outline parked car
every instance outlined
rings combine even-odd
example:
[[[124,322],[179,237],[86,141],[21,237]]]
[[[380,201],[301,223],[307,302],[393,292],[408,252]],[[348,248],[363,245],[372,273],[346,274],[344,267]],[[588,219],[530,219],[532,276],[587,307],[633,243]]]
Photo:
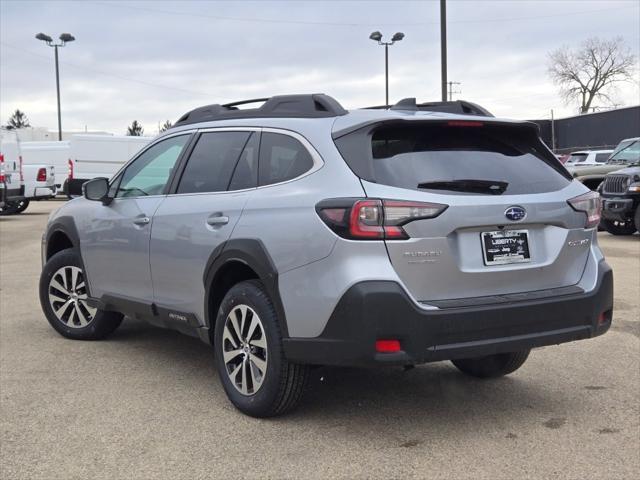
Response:
[[[614,150],[609,149],[607,150],[591,150],[579,151],[571,153],[565,164],[567,166],[579,166],[596,165],[605,164],[613,151]]]
[[[68,160],[68,175],[63,184],[63,190],[70,198],[82,194],[82,186],[86,181],[98,177],[109,177],[116,173],[128,160],[151,141],[151,137],[134,136],[90,135],[78,134],[72,136],[70,142],[70,156]]]
[[[70,156],[70,141],[38,141],[28,142],[22,141],[21,146],[24,166],[31,165],[53,165],[55,172],[54,184],[58,192],[62,193],[62,187],[68,176],[68,168]]]
[[[624,158],[635,162],[635,166],[628,167],[606,175],[604,180],[598,190],[602,197],[603,208],[601,226],[610,233],[614,235],[630,235],[640,230],[640,138],[624,141],[623,149],[617,148],[616,159]]]
[[[639,159],[638,149],[637,145],[640,138],[631,138],[622,140],[610,156],[606,163],[602,165],[579,167],[574,166],[566,167],[572,176],[580,181],[592,190],[596,190],[602,182],[607,174],[638,163]]]
[[[423,104],[407,98],[390,109],[348,111],[328,95],[272,96],[260,108],[237,108],[252,101],[202,107],[189,112],[127,163],[112,179],[98,178],[84,184],[84,197],[68,202],[51,215],[42,242],[43,267],[40,283],[40,303],[51,326],[66,338],[89,340],[104,338],[118,328],[125,315],[184,332],[213,345],[218,376],[231,402],[244,413],[261,418],[287,412],[299,402],[311,365],[404,366],[449,359],[463,373],[483,379],[512,373],[525,362],[531,349],[601,335],[610,327],[613,308],[612,273],[598,245],[596,231],[600,218],[600,196],[573,179],[540,139],[534,123],[498,120],[478,106],[464,101]]]
[[[16,204],[24,199],[24,187],[22,175],[22,161],[20,149],[20,143],[15,131],[2,127],[0,130],[0,215],[5,215],[13,213]]]
[[[29,205],[31,201],[37,201],[46,200],[55,197],[56,193],[55,180],[55,169],[53,165],[23,165],[24,195],[21,199],[10,203],[10,207],[5,214],[15,214],[22,213]]]

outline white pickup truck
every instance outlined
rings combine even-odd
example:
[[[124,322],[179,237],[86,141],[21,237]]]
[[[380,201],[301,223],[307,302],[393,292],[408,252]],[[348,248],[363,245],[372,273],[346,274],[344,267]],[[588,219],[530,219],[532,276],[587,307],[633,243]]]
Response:
[[[32,200],[42,200],[54,197],[56,192],[55,181],[55,169],[53,165],[39,164],[24,165],[22,155],[20,142],[15,132],[11,130],[3,129],[0,144],[0,215],[10,215],[23,212]]]

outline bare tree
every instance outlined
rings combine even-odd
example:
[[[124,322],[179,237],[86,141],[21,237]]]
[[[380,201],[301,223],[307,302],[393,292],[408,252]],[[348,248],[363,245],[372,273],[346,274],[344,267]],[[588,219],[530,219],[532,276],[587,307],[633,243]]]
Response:
[[[166,120],[160,127],[159,129],[159,133],[165,132],[173,126],[172,122],[170,120]]]
[[[132,124],[131,125],[127,127],[127,135],[130,136],[142,136],[144,132],[144,130],[142,126],[137,120],[133,120]]]
[[[548,71],[552,79],[560,88],[560,92],[567,104],[576,100],[580,101],[580,113],[588,113],[595,98],[612,102],[608,92],[614,83],[632,80],[636,63],[636,59],[621,37],[608,40],[593,37],[586,40],[576,49],[571,49],[565,46],[549,54]]]
[[[8,120],[7,127],[15,129],[24,128],[30,127],[30,124],[26,114],[18,109],[17,109]]]

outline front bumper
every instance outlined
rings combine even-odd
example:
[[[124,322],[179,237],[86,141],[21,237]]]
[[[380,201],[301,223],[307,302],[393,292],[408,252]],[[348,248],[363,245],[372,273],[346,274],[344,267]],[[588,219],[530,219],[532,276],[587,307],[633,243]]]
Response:
[[[286,357],[292,362],[310,364],[352,366],[403,365],[459,358],[470,358],[505,352],[517,351],[594,337],[604,333],[610,328],[613,306],[613,275],[610,267],[603,261],[599,264],[598,283],[592,291],[585,292],[576,287],[568,291],[561,289],[560,295],[551,291],[547,297],[537,292],[521,295],[519,300],[504,299],[498,303],[487,304],[474,299],[465,307],[462,301],[454,302],[455,307],[430,310],[420,309],[406,294],[399,284],[391,281],[369,281],[356,284],[349,289],[340,300],[321,335],[314,338],[287,338],[283,340]],[[398,339],[403,350],[393,353],[376,353],[375,342],[380,339]]]
[[[616,197],[612,198],[602,198],[602,217],[608,220],[615,221],[625,222],[632,217],[635,210],[634,205],[636,203],[633,198],[623,198]]]

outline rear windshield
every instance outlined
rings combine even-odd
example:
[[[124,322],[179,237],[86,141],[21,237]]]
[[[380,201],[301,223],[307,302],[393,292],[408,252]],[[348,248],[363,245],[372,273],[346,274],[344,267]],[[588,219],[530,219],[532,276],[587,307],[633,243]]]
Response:
[[[575,154],[571,154],[567,162],[569,164],[579,163],[582,162],[586,161],[588,154],[586,153],[573,153]]]
[[[495,194],[508,195],[549,192],[558,190],[566,186],[570,181],[562,166],[542,143],[533,129],[528,127],[522,128],[497,125],[451,126],[447,124],[415,125],[406,125],[379,127],[368,134],[369,151],[361,153],[369,157],[369,168],[364,168],[361,160],[353,160],[358,153],[351,140],[338,139],[337,144],[346,161],[360,177],[377,183],[409,189],[445,194]]]

